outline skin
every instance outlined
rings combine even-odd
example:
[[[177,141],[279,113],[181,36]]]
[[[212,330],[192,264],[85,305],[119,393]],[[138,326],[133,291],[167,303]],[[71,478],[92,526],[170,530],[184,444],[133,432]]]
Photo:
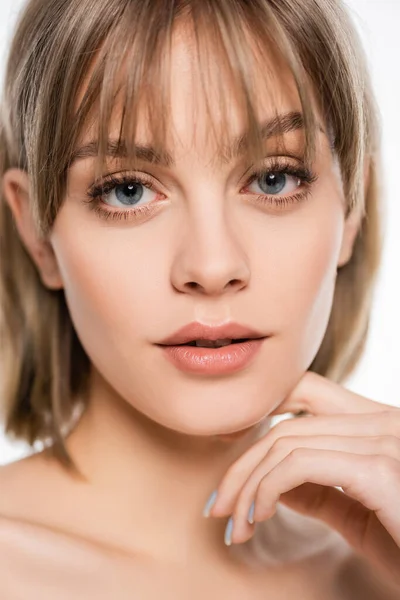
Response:
[[[274,514],[278,500],[298,512],[321,520],[340,533],[357,552],[362,555],[379,575],[400,592],[400,520],[397,508],[397,499],[400,492],[400,408],[374,401],[344,389],[339,385],[315,373],[308,372],[274,414],[290,411],[305,410],[312,418],[282,422],[272,429],[229,468],[218,488],[218,496],[210,512],[214,517],[232,513],[233,530],[230,538],[242,543],[253,535],[253,523],[266,520]],[[255,504],[254,516],[249,518],[249,508],[253,500]]]
[[[26,173],[13,168],[4,175],[3,188],[21,237],[39,271],[43,284],[52,289],[64,288],[72,320],[93,365],[89,409],[67,441],[67,449],[90,482],[88,487],[71,480],[54,465],[54,484],[72,490],[86,519],[79,532],[123,549],[135,556],[148,556],[162,563],[230,562],[223,534],[239,491],[237,481],[225,484],[226,493],[220,508],[225,518],[205,520],[201,512],[207,499],[233,465],[253,447],[262,432],[268,432],[273,411],[277,411],[302,380],[323,339],[332,305],[337,269],[350,259],[359,221],[357,214],[344,218],[345,202],[339,169],[325,134],[319,132],[315,172],[318,177],[307,200],[281,209],[256,202],[261,190],[256,180],[246,190],[244,174],[251,165],[238,160],[222,167],[211,166],[215,157],[196,78],[191,79],[192,53],[187,31],[178,30],[174,36],[171,85],[172,125],[167,145],[177,162],[171,170],[146,164],[134,174],[150,173],[158,191],[145,190],[144,204],[161,200],[159,209],[145,219],[105,223],[83,202],[87,188],[93,183],[94,159],[75,162],[69,173],[67,194],[48,241],[38,239],[29,212],[29,179]],[[188,376],[168,363],[154,344],[200,315],[212,324],[229,318],[271,335],[250,367],[234,375],[211,379]],[[292,80],[285,66],[275,64],[267,82],[263,71],[255,71],[260,120],[271,116],[274,105],[282,112],[302,109]],[[297,131],[284,136],[289,154],[299,155],[304,133]],[[242,132],[244,124],[234,100],[229,107],[233,136]],[[258,481],[253,479],[238,509],[242,516],[248,509]],[[60,523],[76,515],[59,494]],[[266,167],[278,153],[272,139],[266,143]],[[289,175],[282,196],[296,193],[295,180]],[[237,542],[248,537],[250,532],[243,523],[235,532]],[[146,143],[146,123],[142,119],[137,138]],[[130,166],[110,163],[110,172],[128,170]],[[244,475],[248,478],[255,466],[248,461]],[[82,137],[83,143],[92,138],[90,129]],[[116,117],[112,133],[119,133]],[[108,202],[118,202],[113,191]],[[294,158],[288,158],[294,166],[300,163]]]

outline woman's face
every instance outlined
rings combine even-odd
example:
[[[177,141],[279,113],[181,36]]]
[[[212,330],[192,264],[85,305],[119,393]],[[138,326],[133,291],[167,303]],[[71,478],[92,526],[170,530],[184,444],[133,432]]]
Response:
[[[298,129],[284,134],[285,150],[279,152],[275,138],[265,139],[265,161],[255,166],[238,157],[226,162],[219,161],[212,144],[196,78],[191,78],[191,49],[184,35],[175,35],[172,59],[172,128],[165,145],[175,164],[157,165],[142,161],[140,169],[133,172],[123,160],[110,159],[107,174],[144,177],[146,181],[130,188],[122,184],[103,197],[103,211],[126,213],[121,220],[103,218],[85,202],[87,191],[94,182],[94,157],[77,160],[70,169],[67,196],[55,222],[51,239],[75,329],[98,374],[115,395],[163,426],[192,435],[213,435],[247,428],[265,418],[284,398],[313,361],[324,336],[332,304],[337,266],[348,254],[342,185],[337,163],[333,159],[326,133],[318,132],[316,162],[313,168],[317,179],[309,188],[309,194],[297,202],[281,203],[308,187],[291,174],[250,178],[256,166],[267,170],[276,159],[299,169],[305,131]],[[247,367],[229,375],[211,376],[184,372],[168,361],[158,343],[186,324],[196,321],[213,324],[234,320],[270,336]],[[266,78],[264,69],[255,73],[260,123],[272,117],[275,106],[281,114],[301,110],[301,104],[287,70],[275,64],[276,75]],[[239,110],[233,99],[228,109],[233,138],[244,132]],[[145,120],[139,124],[138,143],[149,143]],[[82,145],[93,139],[90,130],[81,139]],[[118,120],[110,136],[118,138]]]

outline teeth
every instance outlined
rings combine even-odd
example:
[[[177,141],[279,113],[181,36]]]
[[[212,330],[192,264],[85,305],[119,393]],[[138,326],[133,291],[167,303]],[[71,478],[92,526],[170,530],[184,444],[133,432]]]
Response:
[[[217,340],[213,341],[209,340],[196,340],[195,345],[198,347],[206,347],[215,348],[224,346],[228,345],[232,343],[232,339],[220,339],[222,340]]]

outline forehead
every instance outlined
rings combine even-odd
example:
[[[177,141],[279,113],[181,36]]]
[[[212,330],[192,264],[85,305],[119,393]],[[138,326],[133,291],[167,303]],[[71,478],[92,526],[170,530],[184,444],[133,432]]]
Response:
[[[226,58],[219,48],[214,46],[212,39],[206,41],[207,52],[201,64],[192,28],[187,23],[175,26],[171,40],[171,51],[168,55],[169,63],[167,82],[169,114],[167,134],[164,145],[167,153],[177,158],[189,150],[215,157],[219,150],[214,148],[216,140],[238,138],[247,127],[244,121],[243,96],[231,69],[227,67]],[[252,102],[258,122],[262,124],[276,116],[297,112],[301,114],[302,108],[294,78],[284,59],[270,45],[268,52],[258,47],[249,33],[243,30],[248,42],[250,60],[245,64],[245,78],[253,93]],[[140,96],[137,100],[137,112],[138,116],[135,142],[145,144],[152,141],[151,128],[152,115],[148,115],[147,108],[149,95],[156,94],[158,82],[147,82],[142,85]],[[118,139],[124,103],[124,92],[127,69],[126,61],[122,60],[115,82],[116,93],[109,125],[109,137],[114,140]],[[98,120],[95,113],[91,125],[83,127],[78,142],[84,144],[95,139],[98,128]],[[77,97],[76,107],[80,105],[96,62],[95,57]],[[322,124],[321,117],[315,95],[310,87],[311,103],[318,120]],[[210,118],[217,131],[216,137],[210,136]],[[301,127],[297,127],[296,138],[301,134]]]

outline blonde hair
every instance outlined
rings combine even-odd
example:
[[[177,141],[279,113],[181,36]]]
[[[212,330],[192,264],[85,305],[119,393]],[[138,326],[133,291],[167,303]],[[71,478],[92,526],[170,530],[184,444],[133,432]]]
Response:
[[[205,90],[211,57],[219,56],[230,75],[248,125],[249,141],[246,151],[253,160],[262,157],[262,143],[258,132],[253,89],[248,75],[253,53],[243,34],[244,29],[258,45],[260,56],[275,54],[283,57],[293,74],[301,102],[306,139],[305,161],[312,161],[315,150],[316,119],[311,107],[309,85],[313,88],[330,131],[341,169],[348,214],[354,209],[362,210],[362,223],[350,261],[339,269],[331,315],[326,334],[310,369],[339,382],[349,375],[359,360],[366,342],[374,284],[381,254],[380,193],[377,180],[380,156],[379,119],[363,49],[348,14],[338,0],[29,0],[20,15],[9,52],[0,114],[0,177],[13,166],[29,173],[31,208],[39,234],[44,240],[49,234],[65,195],[69,163],[81,132],[93,116],[98,114],[98,169],[103,165],[110,121],[116,95],[124,91],[119,144],[125,143],[128,156],[134,162],[133,145],[137,126],[139,101],[144,90],[154,144],[161,154],[168,121],[168,49],[174,24],[180,19],[193,20],[199,76]],[[91,363],[73,328],[63,290],[48,290],[42,283],[35,266],[20,239],[2,191],[0,199],[0,251],[2,259],[0,274],[0,326],[2,378],[1,409],[7,435],[33,443],[39,440],[49,443],[60,462],[75,471],[75,466],[64,445],[65,431],[72,426],[77,407],[84,409]],[[222,136],[216,134],[213,112],[207,103],[211,129],[220,149],[225,148],[230,123],[222,122]],[[95,66],[85,95],[77,107],[77,95],[91,66]],[[123,86],[117,87],[117,72],[123,61],[127,68]],[[219,86],[222,119],[227,113],[223,107],[229,95]],[[369,158],[368,185],[364,188],[364,159]]]

